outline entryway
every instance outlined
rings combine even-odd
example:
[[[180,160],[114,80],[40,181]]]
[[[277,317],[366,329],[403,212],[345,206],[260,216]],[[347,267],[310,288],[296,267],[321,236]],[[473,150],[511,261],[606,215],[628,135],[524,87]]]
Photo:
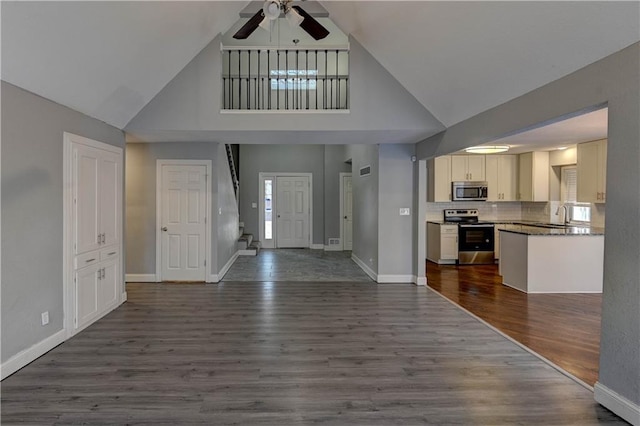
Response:
[[[260,190],[259,205],[259,233],[263,248],[310,248],[313,239],[312,230],[313,207],[312,202],[312,173],[283,173],[259,173]]]
[[[210,258],[210,222],[206,221],[210,214],[209,188],[211,188],[211,162],[196,160],[157,160],[157,227],[156,272],[159,281],[205,281],[211,266],[206,264],[206,259]]]

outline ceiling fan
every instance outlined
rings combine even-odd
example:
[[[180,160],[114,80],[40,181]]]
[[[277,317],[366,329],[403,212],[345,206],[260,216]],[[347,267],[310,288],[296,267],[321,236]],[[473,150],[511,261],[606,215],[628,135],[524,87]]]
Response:
[[[263,7],[244,24],[232,37],[236,39],[247,39],[259,26],[267,30],[270,30],[272,22],[279,18],[282,12],[291,26],[299,26],[316,40],[324,39],[330,32],[310,15],[300,7],[291,5],[294,0],[265,0]]]

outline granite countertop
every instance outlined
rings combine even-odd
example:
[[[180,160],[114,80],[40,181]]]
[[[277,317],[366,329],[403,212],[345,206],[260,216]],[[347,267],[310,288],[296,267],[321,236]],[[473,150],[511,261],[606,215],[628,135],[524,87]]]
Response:
[[[520,234],[532,236],[604,236],[604,228],[596,227],[576,226],[572,226],[553,228],[548,227],[522,224],[519,228],[511,229],[501,229],[500,231]],[[518,223],[513,225],[518,226]]]
[[[512,229],[501,229],[501,231],[534,236],[600,236],[604,235],[604,228],[600,227],[592,227],[586,226],[542,224],[538,222],[519,220],[482,220],[477,223],[482,224],[511,225],[517,227]],[[430,220],[426,222],[442,225],[457,225],[457,222],[446,222],[442,220]]]

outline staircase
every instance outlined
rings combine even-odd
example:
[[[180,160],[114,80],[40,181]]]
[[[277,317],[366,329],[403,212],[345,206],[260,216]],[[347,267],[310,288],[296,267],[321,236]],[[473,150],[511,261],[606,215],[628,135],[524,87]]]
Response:
[[[244,227],[242,223],[240,225],[239,232],[240,236],[237,241],[237,249],[239,255],[255,256],[260,252],[261,245],[260,241],[254,240],[252,234],[248,234],[244,233]]]

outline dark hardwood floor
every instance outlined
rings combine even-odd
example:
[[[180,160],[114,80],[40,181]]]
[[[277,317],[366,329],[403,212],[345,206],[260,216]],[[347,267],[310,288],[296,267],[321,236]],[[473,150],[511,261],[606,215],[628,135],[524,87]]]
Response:
[[[415,425],[419,424],[448,425],[572,425],[625,424],[593,400],[593,393],[490,329],[428,289],[409,284],[379,285],[370,283],[266,282],[224,283],[213,285],[127,284],[128,300],[124,305],[2,382],[2,424],[65,425],[73,424],[218,425]],[[456,270],[442,270],[437,273],[445,277]]]
[[[478,265],[468,266],[439,265],[427,261],[427,280],[429,286],[457,304],[463,307],[506,334],[590,385],[594,385],[598,377],[602,294],[526,294],[501,284],[497,265]]]

